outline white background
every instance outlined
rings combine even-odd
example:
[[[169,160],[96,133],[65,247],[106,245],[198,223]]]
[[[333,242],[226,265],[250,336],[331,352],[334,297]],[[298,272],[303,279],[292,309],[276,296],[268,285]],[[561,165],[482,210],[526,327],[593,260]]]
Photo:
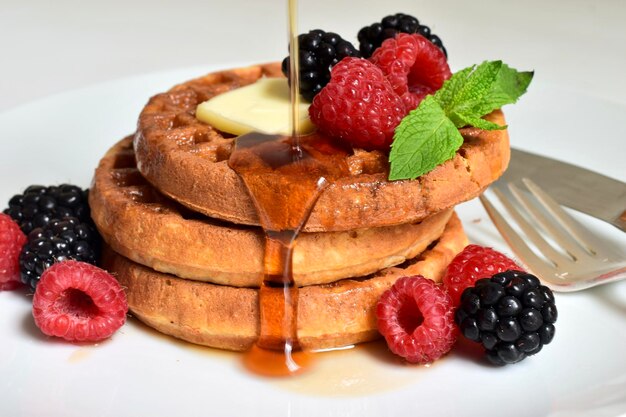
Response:
[[[286,54],[286,2],[282,0],[119,0],[97,1],[63,0],[0,0],[0,111],[55,93],[125,76],[208,64],[278,60]],[[518,69],[535,69],[537,78],[621,101],[626,98],[626,3],[622,0],[528,0],[524,1],[504,0],[472,1],[450,0],[350,0],[300,0],[300,31],[318,28],[335,31],[348,40],[356,41],[356,33],[361,26],[379,20],[382,16],[400,11],[413,14],[442,38],[449,53],[451,66],[454,70],[488,59],[501,59]]]

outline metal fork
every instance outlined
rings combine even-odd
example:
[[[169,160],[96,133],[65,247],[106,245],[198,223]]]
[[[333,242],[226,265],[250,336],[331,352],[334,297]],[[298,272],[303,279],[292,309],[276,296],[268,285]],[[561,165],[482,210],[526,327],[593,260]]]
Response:
[[[503,180],[498,181],[490,187],[515,223],[510,222],[491,202],[484,193],[480,198],[492,221],[519,259],[548,286],[557,291],[575,291],[626,278],[626,251],[599,238],[572,217],[536,184],[527,178],[522,178],[520,183],[526,187],[521,187]]]

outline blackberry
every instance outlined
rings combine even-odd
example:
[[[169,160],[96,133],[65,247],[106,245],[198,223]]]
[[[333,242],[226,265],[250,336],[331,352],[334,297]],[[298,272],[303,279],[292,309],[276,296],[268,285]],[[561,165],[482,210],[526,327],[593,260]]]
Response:
[[[361,53],[364,58],[369,58],[373,53],[383,42],[386,39],[395,37],[397,33],[406,33],[411,34],[416,33],[423,36],[440,49],[447,58],[447,52],[440,38],[436,35],[432,34],[429,27],[419,23],[418,19],[412,16],[401,13],[384,17],[380,23],[374,23],[368,26],[363,27],[358,33],[359,47]]]
[[[101,245],[101,238],[91,222],[82,222],[76,217],[66,217],[62,219],[55,219],[49,222],[46,226],[33,229],[28,236],[28,241],[23,248],[19,258],[21,281],[25,284],[35,289],[42,273],[54,263],[70,259],[85,262],[96,265]]]
[[[61,219],[65,217],[75,217],[84,222],[90,221],[90,212],[88,204],[88,190],[83,190],[77,186],[66,184],[56,186],[48,186],[34,185],[30,186],[21,194],[13,196],[9,201],[9,207],[3,211],[10,216],[17,222],[24,233],[28,235],[34,228],[46,226],[52,219]]]
[[[360,57],[359,51],[349,42],[341,38],[338,34],[317,29],[298,36],[299,54],[299,68],[300,86],[299,91],[302,96],[311,101],[317,93],[330,81],[330,69],[345,57]],[[290,77],[290,56],[287,56],[282,62],[282,71],[285,76]]]
[[[475,286],[466,288],[461,297],[461,304],[455,315],[455,320],[464,336],[469,339],[483,344],[489,360],[496,365],[515,363],[539,352],[543,346],[551,342],[555,332],[554,324],[557,319],[557,312],[552,291],[541,284],[535,276],[523,272],[511,270],[496,274],[492,277],[476,281]]]

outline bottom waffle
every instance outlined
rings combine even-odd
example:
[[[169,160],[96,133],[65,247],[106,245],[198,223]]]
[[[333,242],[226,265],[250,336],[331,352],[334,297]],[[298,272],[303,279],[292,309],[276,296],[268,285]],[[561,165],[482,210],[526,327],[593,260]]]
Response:
[[[223,349],[240,351],[248,349],[257,339],[259,332],[259,318],[258,289],[240,288],[182,279],[144,267],[108,249],[103,256],[104,267],[115,274],[127,293],[130,310],[141,321],[161,332],[193,343]],[[305,286],[299,289],[298,310],[297,314],[299,342],[304,349],[310,350],[333,348],[373,340],[379,337],[376,324],[375,309],[379,296],[401,276],[420,275],[439,281],[445,268],[456,254],[466,246],[467,240],[458,217],[454,213],[440,238],[419,256],[398,266],[384,269],[367,277],[343,280],[330,284]]]

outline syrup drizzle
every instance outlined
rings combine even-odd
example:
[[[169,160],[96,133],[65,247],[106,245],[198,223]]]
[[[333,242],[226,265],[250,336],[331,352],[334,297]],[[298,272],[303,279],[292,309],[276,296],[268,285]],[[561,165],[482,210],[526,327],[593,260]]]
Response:
[[[297,237],[321,193],[333,179],[346,175],[348,168],[345,161],[346,151],[338,147],[327,138],[317,134],[298,137],[298,143],[294,144],[294,137],[262,134],[254,132],[238,137],[228,164],[241,176],[256,207],[265,236],[264,273],[259,290],[260,334],[255,346],[244,356],[244,364],[255,373],[270,376],[292,375],[305,369],[310,363],[310,356],[300,349],[297,332],[298,289],[293,279],[292,256]]]
[[[238,137],[228,163],[242,179],[253,201],[265,234],[264,274],[259,287],[260,335],[254,346],[244,355],[244,364],[255,373],[268,376],[283,376],[296,374],[306,369],[312,357],[301,350],[297,332],[298,288],[293,279],[292,262],[293,251],[299,233],[306,222],[322,191],[335,179],[346,175],[349,171],[345,161],[346,151],[338,147],[327,138],[317,134],[299,136],[299,60],[296,0],[288,0],[290,61],[291,136],[270,135],[254,132]]]
[[[291,114],[291,136],[294,141],[294,151],[299,152],[298,139],[298,135],[300,131],[300,120],[299,116],[300,98],[299,89],[300,85],[299,64],[299,48],[297,23],[298,19],[297,8],[297,0],[288,0],[289,32],[289,42],[290,62],[290,74],[289,78],[290,86]]]

